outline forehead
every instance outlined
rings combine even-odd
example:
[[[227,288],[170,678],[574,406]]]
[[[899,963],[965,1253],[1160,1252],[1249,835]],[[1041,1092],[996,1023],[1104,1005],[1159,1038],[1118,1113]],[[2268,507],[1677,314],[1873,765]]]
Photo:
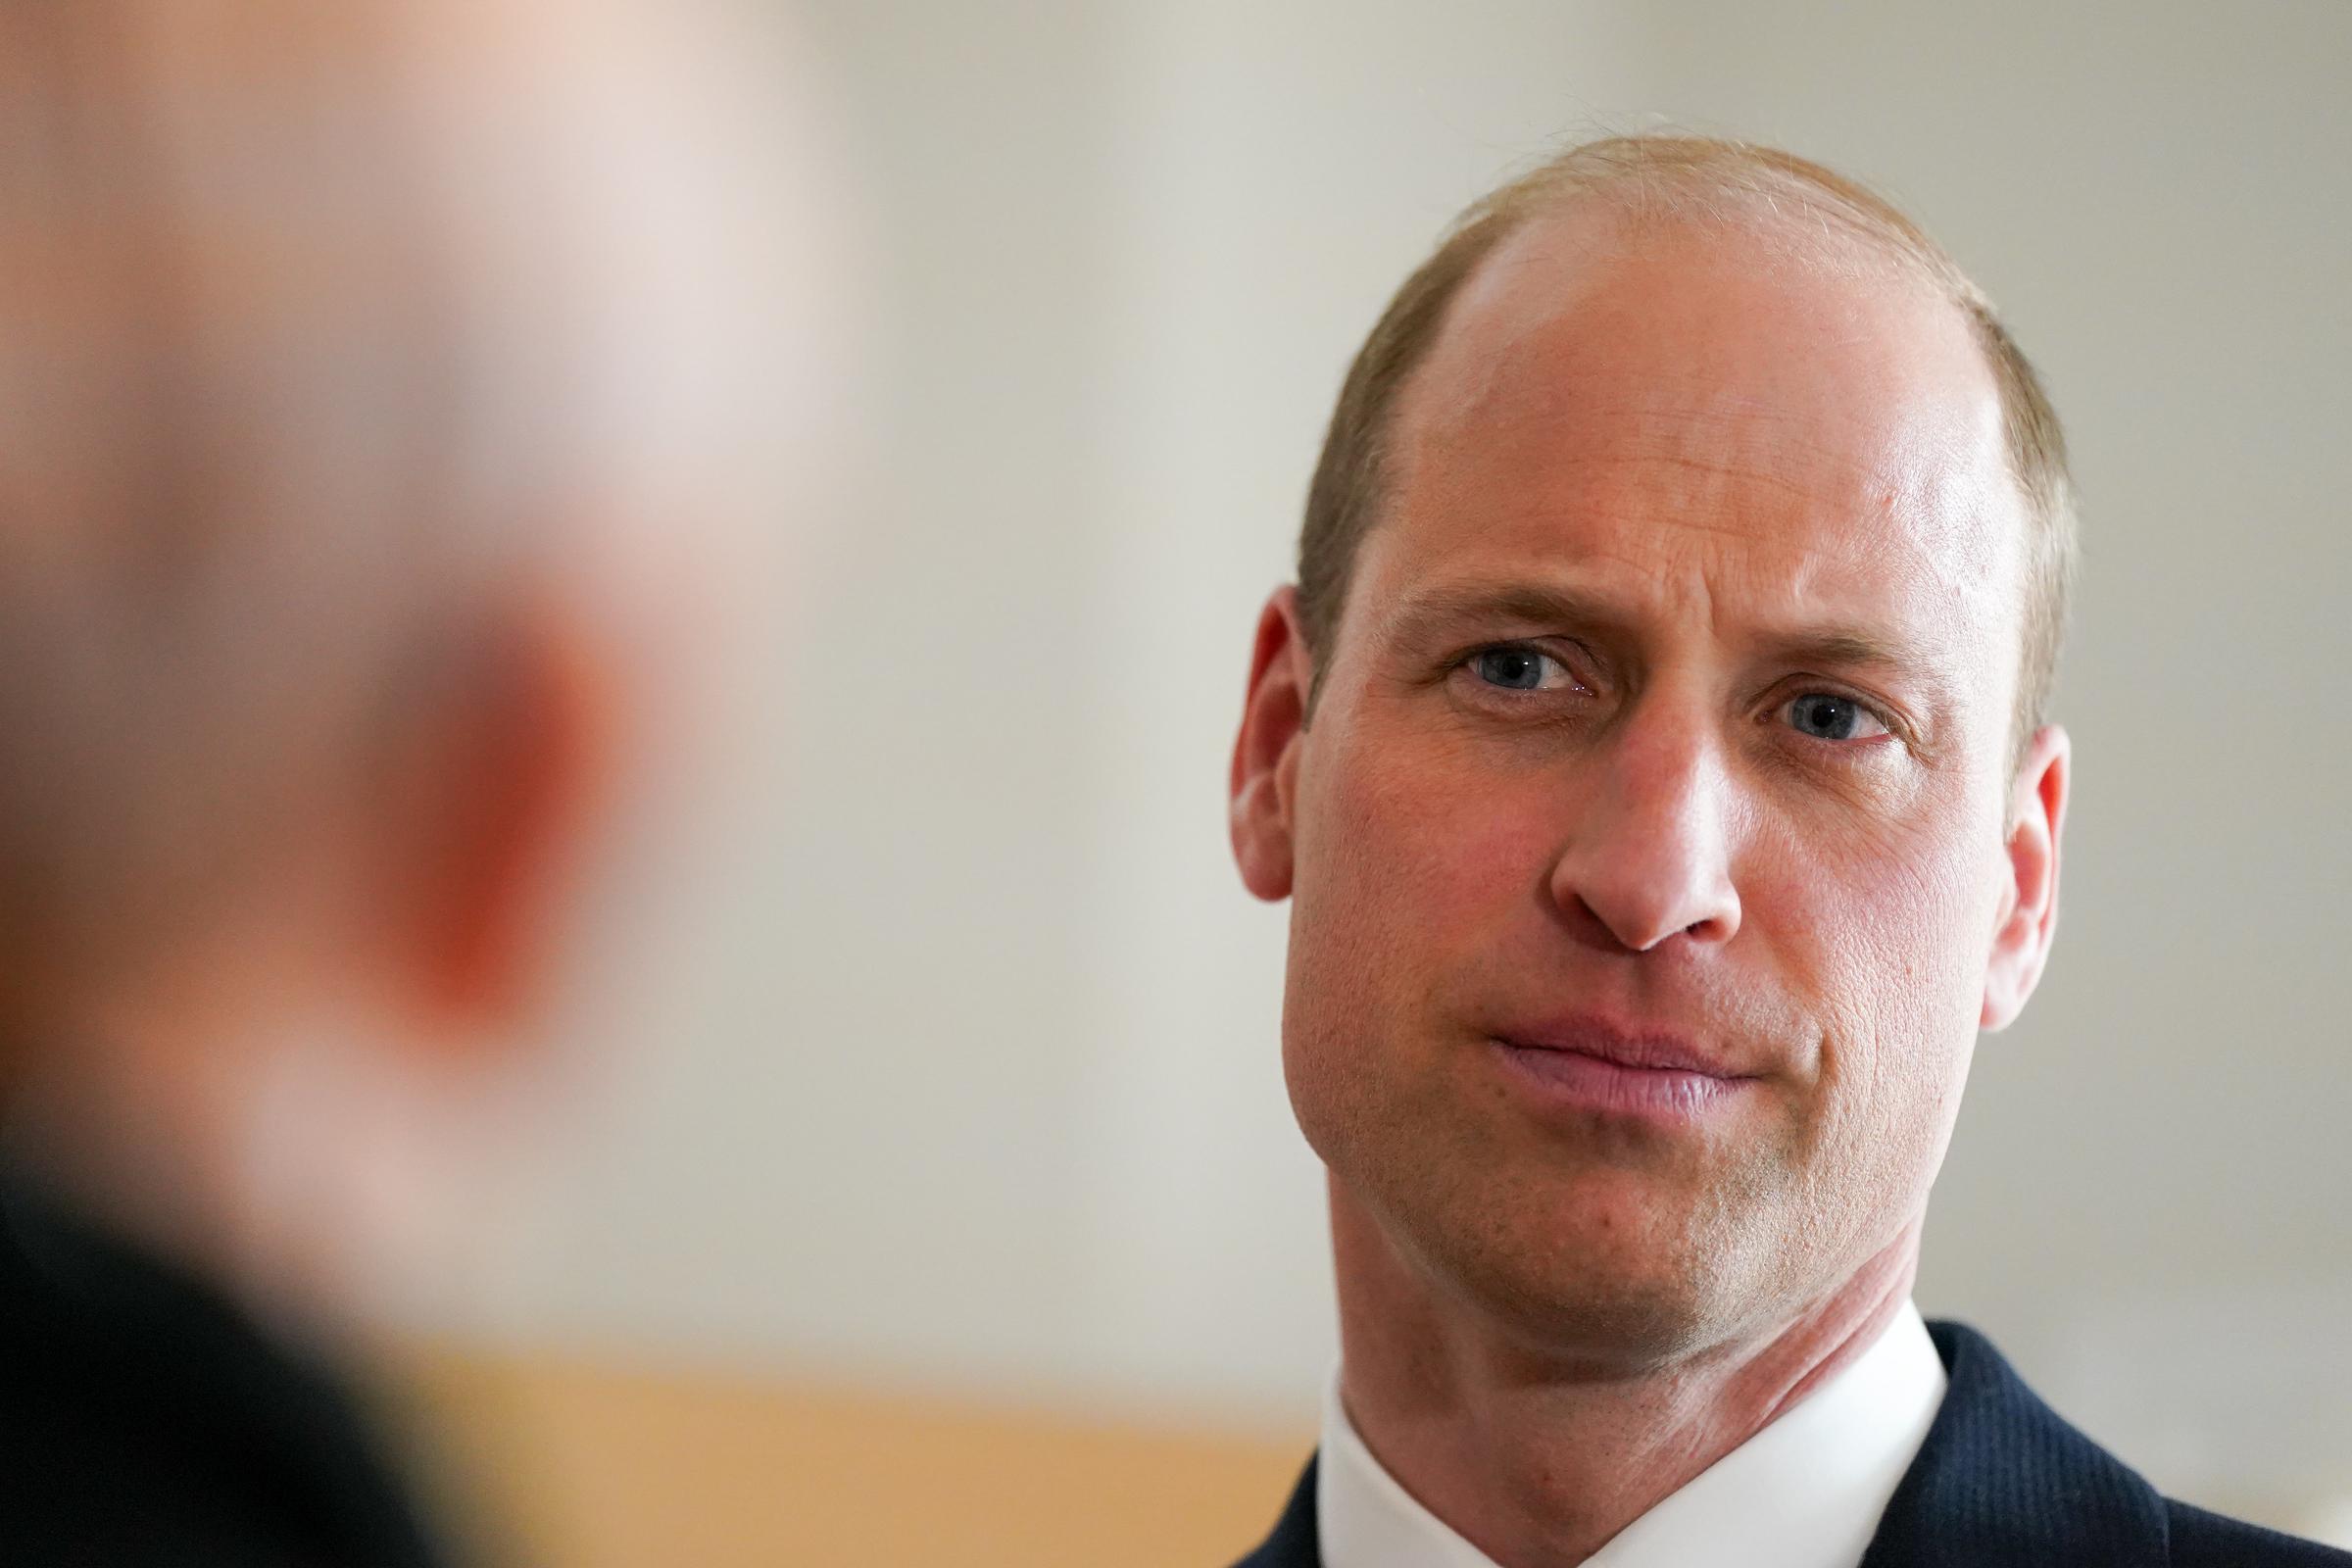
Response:
[[[1667,605],[1701,595],[1711,616],[1867,612],[1969,642],[2014,634],[2024,509],[2007,465],[1997,388],[1961,312],[1892,263],[1853,252],[1821,254],[1719,224],[1634,223],[1577,213],[1536,221],[1503,243],[1465,285],[1395,414],[1384,514],[1357,565],[1357,595],[1370,609],[1437,579],[1575,573]]]

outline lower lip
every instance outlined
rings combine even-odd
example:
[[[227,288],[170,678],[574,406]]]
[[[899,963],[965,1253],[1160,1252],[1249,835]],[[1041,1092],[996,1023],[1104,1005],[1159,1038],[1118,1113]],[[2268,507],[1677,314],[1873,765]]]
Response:
[[[1547,1102],[1571,1108],[1671,1121],[1693,1119],[1732,1100],[1751,1080],[1674,1069],[1634,1067],[1571,1051],[1524,1047],[1497,1040],[1494,1045],[1518,1077]]]

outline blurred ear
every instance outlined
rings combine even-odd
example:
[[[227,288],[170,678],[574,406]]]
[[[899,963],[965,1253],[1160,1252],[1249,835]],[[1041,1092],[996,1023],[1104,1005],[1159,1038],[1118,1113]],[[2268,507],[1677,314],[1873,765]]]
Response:
[[[2006,847],[2010,873],[1989,959],[1981,1023],[1985,1030],[2003,1029],[2020,1013],[2039,980],[2053,938],[2058,906],[2060,845],[2069,790],[2071,746],[2064,729],[2046,725],[2032,738],[2012,787]]]
[[[409,939],[400,944],[412,961],[403,989],[433,1032],[465,1041],[519,1023],[551,964],[571,885],[617,760],[619,681],[580,618],[537,604],[518,608],[494,633],[456,690],[442,694],[448,716],[428,726],[413,827]]]
[[[1313,665],[1299,625],[1296,588],[1287,585],[1275,591],[1262,611],[1256,631],[1243,719],[1233,755],[1230,787],[1230,828],[1235,856],[1246,887],[1262,900],[1277,901],[1290,895],[1293,875],[1293,813],[1297,766]]]

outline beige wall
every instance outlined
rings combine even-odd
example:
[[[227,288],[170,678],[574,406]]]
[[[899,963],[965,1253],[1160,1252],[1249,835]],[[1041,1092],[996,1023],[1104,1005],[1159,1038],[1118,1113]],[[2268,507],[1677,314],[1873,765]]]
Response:
[[[1385,295],[1455,207],[1558,134],[1675,120],[1782,141],[1879,183],[1918,211],[2003,302],[2070,420],[2087,504],[2087,575],[2062,699],[2081,765],[2057,961],[2026,1022],[1984,1048],[1931,1229],[1922,1304],[1976,1318],[2099,1434],[2202,1496],[2310,1493],[2352,1471],[2352,1376],[2336,1329],[2352,1305],[2352,994],[2346,617],[2352,348],[2352,7],[2327,0],[2241,6],[1492,4],[828,0],[803,9],[833,69],[848,157],[865,191],[874,319],[864,484],[740,693],[736,789],[700,893],[604,1032],[654,1038],[527,1245],[452,1293],[447,1317],[514,1338],[663,1345],[755,1365],[1297,1428],[1333,1354],[1315,1167],[1289,1123],[1275,1058],[1282,917],[1244,899],[1222,848],[1222,767],[1255,605],[1281,573],[1316,440],[1345,361]]]

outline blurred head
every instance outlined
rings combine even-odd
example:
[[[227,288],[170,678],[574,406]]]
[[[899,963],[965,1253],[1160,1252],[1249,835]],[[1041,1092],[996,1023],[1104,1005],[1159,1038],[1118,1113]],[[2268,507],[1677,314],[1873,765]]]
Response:
[[[1633,1368],[1772,1330],[1835,1290],[1915,1225],[1949,1136],[1976,1033],[2013,1018],[2037,979],[2052,928],[2067,743],[2038,719],[2048,678],[2039,647],[2067,558],[2056,425],[1979,297],[1920,247],[1851,217],[1849,187],[1791,160],[1677,144],[1603,148],[1612,176],[1530,183],[1475,212],[1476,254],[1409,281],[1352,373],[1310,507],[1299,589],[1279,591],[1263,614],[1235,771],[1234,844],[1252,891],[1293,900],[1284,1062],[1299,1123],[1331,1171],[1340,1225],[1367,1227],[1433,1289],[1548,1348]]]
[[[768,203],[800,171],[752,144],[751,101],[690,5],[648,16],[603,0],[32,1],[0,13],[0,1080],[24,1119],[53,1118],[76,1159],[146,1183],[218,1185],[220,1206],[268,1205],[253,1171],[317,1208],[306,1228],[365,1240],[369,1219],[342,1200],[406,1184],[377,1157],[429,1166],[424,1127],[516,1066],[559,968],[576,884],[650,731],[662,630],[742,562],[724,531],[749,519],[754,465],[802,454],[807,260]],[[294,1222],[253,1211],[242,1239]]]

